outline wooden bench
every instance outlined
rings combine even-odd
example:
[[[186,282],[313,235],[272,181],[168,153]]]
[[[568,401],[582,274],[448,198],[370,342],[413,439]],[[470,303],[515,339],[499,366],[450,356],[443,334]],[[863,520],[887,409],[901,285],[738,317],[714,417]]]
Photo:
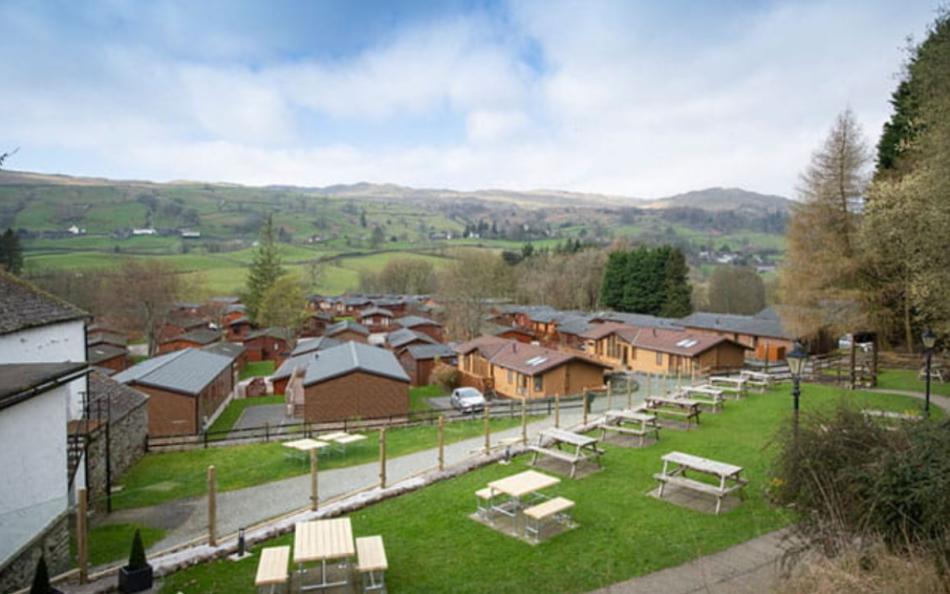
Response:
[[[708,386],[689,386],[682,389],[687,398],[705,405],[709,406],[712,412],[718,412],[724,405],[724,400],[721,389]]]
[[[699,426],[700,402],[691,399],[683,398],[649,397],[646,403],[649,410],[656,414],[663,414],[686,417],[687,423],[687,428],[691,427],[693,420]]]
[[[639,411],[624,410],[620,411],[607,411],[603,420],[600,424],[602,431],[602,440],[606,438],[607,430],[623,435],[630,435],[639,437],[639,445],[643,447],[646,436],[653,432],[657,441],[660,437],[659,432],[660,427],[655,415],[650,414]],[[637,423],[636,426],[625,425],[624,423]]]
[[[488,519],[491,510],[493,506],[493,501],[495,494],[494,490],[488,486],[475,492],[477,514],[483,518]]]
[[[598,439],[557,428],[549,428],[539,434],[537,445],[532,445],[527,448],[534,453],[530,465],[536,465],[538,455],[545,455],[571,464],[570,478],[575,478],[577,466],[581,461],[592,460],[600,467],[600,458],[605,452],[597,447]],[[549,440],[554,447],[544,447],[545,440]],[[563,445],[573,450],[569,452],[560,449]]]
[[[546,521],[553,518],[557,522],[570,526],[573,522],[568,511],[574,507],[574,502],[563,497],[556,497],[542,503],[535,505],[524,510],[524,514],[526,518],[525,527],[525,536],[529,538],[533,536],[536,542],[540,540],[541,532]],[[529,520],[533,521],[533,524],[528,521]]]
[[[286,546],[270,547],[262,549],[255,580],[255,585],[259,592],[277,592],[279,588],[285,591],[288,581],[288,570],[290,555],[290,545]]]
[[[548,456],[574,465],[580,461],[587,458],[584,456],[579,456],[554,448],[548,448],[536,445],[532,445],[527,448],[536,454],[531,462],[531,466],[535,464],[538,454]]]
[[[719,514],[723,498],[730,494],[743,488],[749,482],[740,476],[744,469],[740,467],[679,452],[671,452],[661,457],[663,464],[662,472],[652,475],[659,483],[658,498],[662,499],[665,487],[669,484],[711,495],[716,497],[715,514]],[[693,471],[712,476],[719,480],[719,485],[714,485],[686,477],[686,471]]]
[[[943,369],[939,367],[932,366],[930,372],[930,376],[931,380],[935,379],[942,383],[945,382]],[[926,379],[927,373],[926,367],[922,367],[918,373],[918,379]]]
[[[385,589],[385,571],[389,568],[382,537],[376,534],[375,536],[361,537],[355,539],[357,558],[357,572],[362,576],[363,590],[365,592]]]

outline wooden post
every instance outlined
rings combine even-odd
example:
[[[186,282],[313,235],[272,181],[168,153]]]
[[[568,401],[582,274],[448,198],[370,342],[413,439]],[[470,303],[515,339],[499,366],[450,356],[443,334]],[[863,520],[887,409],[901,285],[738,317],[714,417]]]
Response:
[[[438,421],[438,467],[439,471],[444,470],[444,432],[445,422],[444,415],[440,415]]]
[[[849,335],[850,339],[849,360],[850,371],[849,380],[849,386],[852,391],[856,388],[856,346],[855,342],[856,342],[855,336],[853,333]]]
[[[486,403],[483,409],[484,440],[484,452],[487,456],[490,451],[490,425],[489,421],[490,417],[490,406]]]
[[[560,400],[559,393],[555,393],[555,427],[560,429]]]
[[[589,403],[589,393],[585,390],[583,393],[583,420],[582,424],[586,427],[588,421]]]
[[[380,488],[384,489],[386,486],[386,457],[385,434],[385,426],[379,429],[379,448],[380,470],[379,474],[380,482]]]
[[[626,384],[627,392],[627,408],[630,409],[632,408],[632,395],[633,393],[631,379],[628,375]]]
[[[216,473],[214,465],[210,465],[207,471],[208,495],[208,544],[216,547]]]
[[[526,446],[527,442],[527,412],[526,397],[523,397],[522,400],[521,412],[522,422],[522,441]]]
[[[311,511],[317,511],[318,507],[318,457],[316,449],[311,449],[310,454],[311,491]]]
[[[79,578],[80,585],[88,582],[88,511],[87,490],[84,488],[79,490],[78,494],[77,517],[77,543]]]
[[[607,385],[607,410],[613,410],[612,403],[612,381],[608,378]]]

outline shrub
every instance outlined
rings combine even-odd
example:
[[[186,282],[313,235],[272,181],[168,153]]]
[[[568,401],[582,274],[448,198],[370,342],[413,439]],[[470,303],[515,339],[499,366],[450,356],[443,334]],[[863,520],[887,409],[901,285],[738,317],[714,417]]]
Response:
[[[134,536],[127,569],[134,571],[148,567],[144,546],[140,534],[140,530],[136,529]]]
[[[446,391],[451,391],[458,387],[460,382],[460,373],[456,367],[439,363],[433,370],[431,374],[431,380],[441,388]]]
[[[34,577],[30,591],[30,594],[47,594],[51,591],[51,586],[49,578],[47,565],[45,561],[45,557],[41,556],[38,562],[35,570]]]

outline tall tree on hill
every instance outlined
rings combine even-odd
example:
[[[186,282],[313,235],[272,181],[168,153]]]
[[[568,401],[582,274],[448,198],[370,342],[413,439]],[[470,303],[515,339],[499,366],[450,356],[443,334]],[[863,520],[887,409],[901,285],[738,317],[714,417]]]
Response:
[[[670,245],[656,248],[643,247],[631,250],[616,250],[609,255],[604,271],[601,293],[601,304],[615,310],[661,316],[680,317],[687,315],[692,311],[691,298],[692,291],[688,278],[688,268],[682,251]]]
[[[751,315],[759,312],[766,307],[766,292],[765,285],[761,277],[753,267],[739,266],[717,266],[710,277],[707,293],[706,309],[711,312],[732,314]]]
[[[787,254],[781,273],[783,300],[798,314],[796,319],[785,321],[797,334],[808,334],[825,321],[802,313],[812,312],[818,316],[824,302],[854,299],[857,276],[856,235],[867,183],[866,168],[869,161],[869,152],[861,131],[852,112],[847,110],[838,116],[821,148],[814,153],[810,163],[801,176],[799,192],[801,201],[793,207],[787,233]],[[845,326],[842,330],[854,330]]]
[[[622,305],[625,281],[625,273],[627,265],[628,253],[626,250],[616,250],[611,252],[608,256],[604,271],[604,275],[601,287],[600,300],[602,306],[614,310],[620,309]]]
[[[254,255],[248,276],[244,303],[251,318],[256,321],[259,309],[264,295],[284,273],[281,258],[276,244],[272,216],[269,215],[260,235],[259,244]]]
[[[688,278],[689,270],[684,255],[680,249],[671,247],[661,248],[661,254],[665,256],[664,267],[663,292],[664,300],[658,312],[659,316],[677,318],[686,316],[693,312],[691,300],[692,288]]]
[[[117,271],[105,277],[104,282],[106,289],[100,293],[104,301],[101,311],[105,311],[109,317],[115,319],[121,327],[141,331],[145,338],[150,356],[156,353],[161,330],[173,305],[180,300],[186,289],[181,275],[176,267],[169,263],[130,259],[123,262]]]
[[[301,281],[294,274],[285,274],[279,278],[263,293],[257,314],[257,322],[263,326],[278,328],[294,332],[300,328],[305,316],[306,298]]]
[[[23,260],[22,251],[17,234],[13,230],[8,228],[0,238],[0,265],[6,270],[14,275],[18,275],[22,272],[23,264]]]
[[[493,254],[480,251],[467,251],[461,253],[454,261],[441,271],[438,278],[439,300],[444,306],[445,325],[448,334],[463,340],[473,338],[481,333],[486,321],[485,316],[489,311],[488,298],[509,298],[515,282],[513,270],[503,259]]]

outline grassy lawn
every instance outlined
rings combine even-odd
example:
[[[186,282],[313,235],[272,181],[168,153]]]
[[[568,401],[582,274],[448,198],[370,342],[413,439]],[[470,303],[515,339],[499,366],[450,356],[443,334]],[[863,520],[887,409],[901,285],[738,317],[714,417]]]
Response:
[[[473,492],[488,482],[524,470],[526,463],[524,455],[510,466],[492,465],[417,492],[377,504],[351,514],[355,536],[381,534],[385,540],[389,565],[387,584],[391,592],[531,592],[535,594],[587,591],[718,551],[788,524],[792,519],[787,511],[771,507],[765,498],[775,431],[790,415],[791,401],[787,385],[737,403],[730,401],[722,414],[704,416],[699,431],[665,431],[659,444],[639,450],[606,446],[603,471],[576,481],[564,480],[547,494],[565,496],[576,502],[574,516],[580,527],[535,547],[503,535],[467,518],[474,508]],[[645,495],[656,486],[651,474],[661,470],[660,456],[674,449],[744,466],[749,483],[746,500],[736,510],[715,516],[684,509]],[[163,593],[193,593],[254,592],[253,581],[258,555],[240,562],[221,561],[195,566],[166,578]],[[803,411],[832,406],[843,397],[857,406],[900,411],[916,404],[906,397],[843,391],[827,386],[803,386]],[[292,543],[292,534],[267,542],[266,546]]]
[[[276,395],[274,396],[267,396],[238,399],[232,400],[222,412],[209,429],[209,433],[221,433],[223,434],[213,437],[217,439],[224,439],[225,436],[222,432],[230,431],[246,408],[263,405],[281,404],[285,401],[282,395]]]
[[[246,364],[245,368],[241,371],[240,376],[241,380],[253,377],[263,377],[272,375],[275,370],[275,363],[272,361],[260,361],[258,362],[250,362]]]
[[[309,466],[294,458],[287,456],[287,450],[279,443],[274,442],[186,451],[148,454],[135,464],[122,479],[123,490],[113,496],[114,509],[126,509],[154,505],[182,498],[200,495],[206,493],[207,467],[213,464],[216,468],[219,492],[239,489],[308,473]],[[418,451],[437,447],[437,427],[428,425],[387,430],[387,457],[392,458]],[[378,431],[372,431],[367,434],[368,439],[349,446],[345,457],[335,455],[321,456],[320,469],[328,469],[362,464],[378,460]],[[451,443],[480,435],[483,431],[483,420],[448,422],[445,428],[445,441]],[[520,425],[520,418],[508,419],[494,419],[490,422],[493,432]]]
[[[923,393],[925,390],[925,381],[917,377],[917,371],[909,370],[888,369],[880,371],[878,379],[878,387],[884,389],[906,390]],[[950,396],[950,383],[942,383],[932,379],[931,386],[931,393]]]
[[[96,566],[111,563],[128,558],[130,553],[135,530],[140,529],[143,542],[146,549],[163,538],[165,534],[164,530],[133,524],[109,524],[89,529],[89,544],[90,566]],[[75,542],[71,543],[75,551]]]
[[[410,412],[422,412],[434,409],[427,401],[428,398],[437,397],[446,395],[446,391],[436,385],[411,387],[409,391],[410,401]]]

